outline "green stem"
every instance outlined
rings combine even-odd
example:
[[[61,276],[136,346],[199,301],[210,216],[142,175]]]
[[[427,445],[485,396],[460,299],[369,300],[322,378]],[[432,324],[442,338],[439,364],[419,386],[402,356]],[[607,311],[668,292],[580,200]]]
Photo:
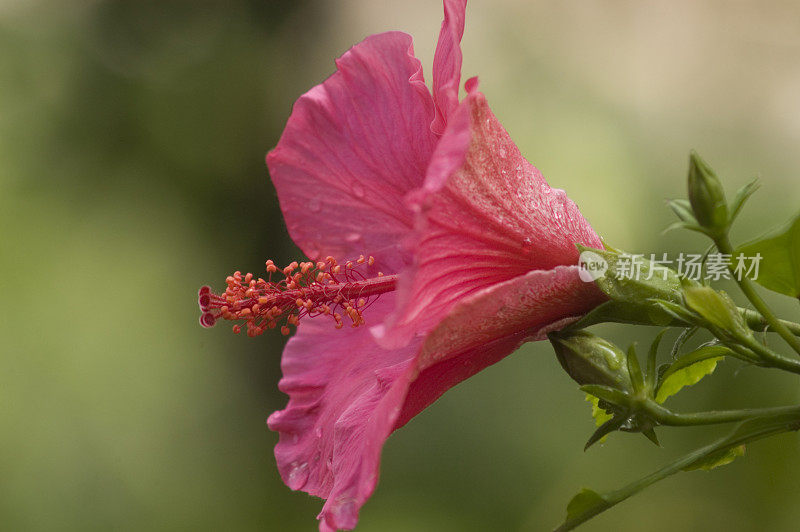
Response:
[[[754,286],[751,280],[745,276],[736,276],[732,265],[730,265],[731,272],[734,273],[734,277],[740,288],[747,298],[764,318],[771,328],[781,336],[790,346],[796,353],[800,355],[800,342],[772,311],[756,291]],[[717,247],[721,253],[733,255],[734,251],[729,238],[726,234],[714,239]]]
[[[749,328],[755,331],[762,331],[766,329],[769,324],[762,315],[752,310],[739,307],[739,311],[745,320]],[[796,336],[800,336],[800,324],[785,320],[777,320],[789,331]]]
[[[773,351],[764,345],[758,342],[752,335],[748,336],[740,334],[733,337],[730,336],[731,332],[722,330],[710,324],[706,324],[706,328],[726,346],[739,355],[741,359],[755,364],[779,369],[797,374],[800,374],[800,361],[793,359],[787,358]]]
[[[749,418],[741,423],[728,435],[708,445],[691,452],[645,477],[622,488],[602,495],[596,494],[595,500],[585,509],[576,515],[572,515],[554,532],[568,532],[595,516],[609,509],[653,484],[683,470],[702,463],[711,457],[740,445],[781,433],[798,430],[800,426],[800,407],[793,407],[773,416]]]
[[[694,426],[719,424],[737,422],[756,417],[778,416],[795,412],[800,412],[800,407],[796,406],[780,407],[757,409],[748,409],[704,412],[682,414],[673,412],[657,403],[650,401],[644,405],[645,411],[653,417],[659,424],[669,426]]]
[[[759,355],[770,366],[788,371],[793,373],[800,374],[800,361],[794,359],[790,359],[780,355],[759,342],[753,336],[739,336],[735,339],[743,346]]]

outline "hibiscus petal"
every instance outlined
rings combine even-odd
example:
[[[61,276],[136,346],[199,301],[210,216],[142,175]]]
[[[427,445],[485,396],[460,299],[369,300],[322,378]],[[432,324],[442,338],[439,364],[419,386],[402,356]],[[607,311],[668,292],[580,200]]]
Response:
[[[412,214],[402,200],[405,194],[421,185],[435,142],[430,126],[434,114],[432,99],[423,81],[420,62],[414,57],[411,36],[401,32],[389,32],[368,37],[337,60],[337,71],[323,83],[313,88],[297,101],[278,145],[267,155],[267,163],[291,237],[310,258],[332,255],[343,260],[366,252],[375,255],[385,272],[398,270],[407,254],[398,252],[400,242],[414,224]]]
[[[476,90],[473,89],[460,105],[434,154],[424,186],[409,196],[419,211],[416,230],[415,265],[401,278],[399,310],[390,318],[385,329],[374,329],[375,336],[386,346],[400,345],[413,335],[426,333],[443,319],[456,302],[486,287],[518,277],[534,270],[548,270],[560,265],[575,265],[579,259],[575,243],[601,248],[600,240],[574,204],[562,190],[550,188],[537,169],[524,159],[508,134],[490,110],[484,96]],[[462,165],[445,179],[441,168],[450,168],[456,157],[454,150],[444,148],[462,143],[465,127],[469,127],[470,139]],[[441,163],[442,156],[450,162]]]
[[[605,298],[594,284],[580,281],[577,266],[563,266],[547,271],[535,271],[481,291],[459,302],[422,344],[415,342],[396,350],[386,350],[377,346],[365,328],[335,330],[328,322],[315,320],[302,323],[297,334],[287,343],[282,362],[283,377],[278,387],[291,397],[286,408],[271,415],[268,422],[270,428],[281,433],[274,454],[282,477],[288,487],[327,499],[320,515],[320,530],[352,529],[357,523],[359,510],[373,492],[377,483],[381,451],[388,436],[437,399],[448,389],[513,352],[525,341],[542,339],[548,331],[558,329],[573,321]],[[395,303],[388,293],[371,307],[373,319],[381,319]]]
[[[396,423],[408,386],[411,365],[419,348],[419,342],[394,350],[386,350],[377,346],[365,327],[336,330],[330,322],[321,320],[304,320],[284,350],[282,361],[283,376],[278,387],[290,396],[288,407],[271,415],[268,421],[269,428],[281,433],[275,449],[277,464],[284,482],[291,488],[327,499],[320,515],[320,530],[352,529],[356,525],[359,509],[372,493],[377,482],[381,449]],[[370,307],[370,319],[382,319],[394,305],[394,294],[386,294]]]
[[[447,125],[448,118],[458,105],[458,93],[460,82],[462,63],[462,54],[460,43],[464,32],[465,22],[466,0],[444,0],[444,20],[442,24],[433,63],[433,94],[436,107],[436,116],[431,128],[435,133],[440,134],[444,132]]]
[[[453,386],[512,353],[524,342],[545,339],[547,332],[560,329],[574,321],[607,298],[593,283],[585,283],[580,279],[578,266],[560,266],[550,270],[537,270],[482,290],[457,303],[444,320],[426,337],[415,363],[418,374],[413,381],[396,426],[401,426]]]

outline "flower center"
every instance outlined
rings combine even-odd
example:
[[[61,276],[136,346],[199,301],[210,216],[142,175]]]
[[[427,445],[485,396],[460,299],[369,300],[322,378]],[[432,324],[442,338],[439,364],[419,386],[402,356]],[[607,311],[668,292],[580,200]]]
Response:
[[[226,278],[227,288],[222,294],[213,293],[210,287],[204,286],[199,290],[198,301],[201,311],[200,324],[204,327],[211,327],[220,319],[244,322],[233,325],[233,333],[240,333],[243,323],[247,328],[248,336],[258,336],[268,329],[275,329],[281,322],[281,334],[288,335],[290,331],[289,325],[297,326],[302,317],[328,316],[334,321],[336,329],[344,327],[345,319],[350,319],[352,328],[365,324],[362,313],[382,294],[396,289],[397,275],[384,275],[379,271],[376,277],[368,278],[360,271],[364,265],[373,266],[374,258],[361,256],[358,260],[339,265],[333,256],[319,262],[293,262],[281,270],[270,260],[266,261],[267,279],[257,278],[251,273],[243,275],[238,271]],[[273,277],[281,278],[274,282]]]

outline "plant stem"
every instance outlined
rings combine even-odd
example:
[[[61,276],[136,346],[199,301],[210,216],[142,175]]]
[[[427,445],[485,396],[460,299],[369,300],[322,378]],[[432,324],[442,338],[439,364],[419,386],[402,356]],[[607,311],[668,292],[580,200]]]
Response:
[[[741,313],[747,324],[753,331],[763,331],[769,324],[762,315],[752,310],[739,307],[738,311]],[[800,324],[780,319],[779,322],[787,328],[790,332],[796,336],[800,336]]]
[[[752,336],[747,337],[741,336],[736,339],[745,347],[756,353],[763,359],[768,362],[771,366],[791,372],[800,374],[800,361],[784,357],[765,346],[759,342]]]
[[[740,288],[747,298],[764,318],[771,328],[783,338],[798,355],[800,355],[800,342],[772,311],[758,294],[751,280],[745,276],[740,277],[736,275],[732,264],[728,266]],[[724,234],[715,239],[715,243],[721,253],[733,255],[733,247],[727,234]]]
[[[645,410],[660,424],[668,426],[693,426],[719,424],[742,421],[749,418],[768,416],[778,416],[795,412],[800,413],[800,406],[791,406],[757,409],[750,409],[715,411],[682,414],[673,412],[657,403],[650,401],[645,404]]]
[[[793,359],[787,358],[773,351],[756,340],[752,335],[748,336],[739,334],[732,338],[729,331],[725,331],[706,323],[706,328],[719,340],[726,346],[739,355],[737,358],[762,366],[771,367],[798,374],[800,374],[800,361]]]
[[[654,472],[620,489],[600,495],[595,493],[596,499],[590,507],[576,515],[572,515],[554,532],[567,532],[574,529],[581,524],[609,509],[653,484],[683,470],[702,463],[710,458],[740,445],[781,433],[798,430],[800,426],[800,407],[792,407],[774,415],[749,418],[741,423],[728,435],[708,445],[695,450]]]

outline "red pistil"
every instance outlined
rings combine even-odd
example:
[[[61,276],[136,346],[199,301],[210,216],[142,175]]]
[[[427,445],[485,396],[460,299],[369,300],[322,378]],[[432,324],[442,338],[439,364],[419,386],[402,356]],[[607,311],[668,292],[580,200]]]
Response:
[[[243,275],[238,271],[226,278],[227,288],[222,294],[214,294],[208,286],[204,286],[199,290],[198,301],[201,311],[200,324],[204,327],[212,327],[220,318],[233,321],[242,321],[246,324],[248,336],[258,336],[268,329],[275,329],[281,322],[280,330],[285,336],[290,333],[289,325],[297,326],[300,319],[306,316],[329,316],[335,323],[336,328],[343,328],[345,318],[349,319],[353,328],[365,324],[362,312],[372,304],[380,294],[395,290],[397,276],[378,273],[376,277],[368,278],[359,271],[359,266],[374,264],[374,258],[361,256],[357,261],[349,261],[340,266],[332,256],[320,262],[293,262],[281,270],[270,260],[266,262],[267,279],[256,278],[250,273]],[[242,324],[234,324],[233,333],[240,333]],[[273,276],[284,277],[278,281],[273,281]]]

